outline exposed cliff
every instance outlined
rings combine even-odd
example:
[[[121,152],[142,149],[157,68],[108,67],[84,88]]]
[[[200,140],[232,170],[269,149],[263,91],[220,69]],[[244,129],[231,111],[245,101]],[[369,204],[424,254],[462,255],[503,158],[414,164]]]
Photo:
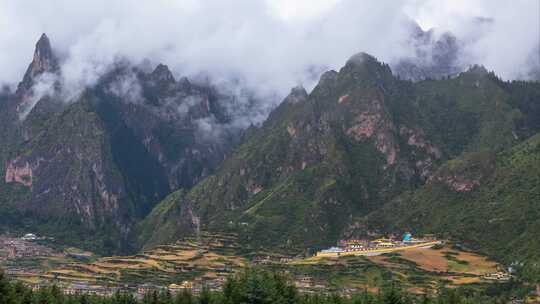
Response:
[[[0,188],[0,219],[11,224],[0,229],[34,231],[55,236],[65,241],[103,252],[130,250],[129,237],[134,224],[152,210],[153,206],[174,189],[191,187],[198,181],[213,172],[236,142],[241,130],[228,126],[228,115],[222,104],[234,97],[220,94],[210,86],[194,84],[184,78],[177,81],[165,65],[159,65],[152,71],[148,72],[121,60],[93,86],[74,100],[63,100],[62,78],[58,60],[47,37],[43,35],[36,45],[34,57],[15,93],[7,91],[0,96],[0,113],[4,127],[0,135],[4,144],[1,151],[3,176]],[[45,91],[38,90],[46,75],[53,75],[53,85]],[[201,122],[225,130],[218,134],[210,134],[201,126]]]

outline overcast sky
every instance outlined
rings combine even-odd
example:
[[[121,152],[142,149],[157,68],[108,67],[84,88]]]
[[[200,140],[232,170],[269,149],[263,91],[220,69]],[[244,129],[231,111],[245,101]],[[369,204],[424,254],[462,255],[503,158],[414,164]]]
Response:
[[[404,25],[407,19],[413,19],[424,29],[436,27],[439,32],[449,30],[467,42],[467,59],[484,65],[506,79],[520,78],[533,61],[538,63],[538,50],[540,9],[538,0],[411,0],[407,1],[389,0],[366,1],[356,0],[108,0],[0,0],[0,82],[14,85],[20,80],[32,56],[34,45],[42,32],[47,32],[55,49],[63,59],[63,74],[75,85],[91,84],[117,57],[125,57],[137,63],[145,58],[169,65],[176,75],[196,75],[206,71],[215,77],[234,77],[242,79],[264,91],[275,91],[282,94],[297,84],[311,85],[323,68],[339,69],[354,52],[365,51],[387,62],[413,53],[404,42],[407,37]],[[476,17],[493,18],[489,26],[479,28]]]

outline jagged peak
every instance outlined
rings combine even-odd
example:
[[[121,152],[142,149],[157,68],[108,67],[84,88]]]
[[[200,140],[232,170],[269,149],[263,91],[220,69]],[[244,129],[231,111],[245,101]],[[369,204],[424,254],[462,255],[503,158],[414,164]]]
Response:
[[[306,100],[308,96],[307,92],[303,86],[299,85],[291,89],[289,95],[285,98],[285,102],[292,103],[296,103],[301,102]]]
[[[392,73],[388,65],[379,61],[373,56],[364,52],[359,53],[354,55],[347,61],[345,65],[340,71],[340,77],[352,77],[358,81],[362,81],[368,79],[373,80],[377,82],[383,81],[392,77]]]
[[[476,64],[469,66],[469,68],[464,72],[460,73],[458,77],[462,77],[462,79],[466,79],[479,81],[485,79],[489,79],[498,80],[498,78],[494,73],[487,70],[483,65]]]
[[[336,81],[338,76],[338,74],[336,71],[332,70],[331,70],[323,73],[320,78],[319,83],[323,83]]]
[[[379,64],[381,63],[373,56],[369,54],[364,52],[360,52],[350,57],[347,61],[346,66],[351,65],[361,65],[374,63]]]
[[[307,92],[305,88],[301,85],[298,85],[292,88],[290,93],[293,94],[297,95],[298,94],[303,95],[307,95]]]
[[[159,63],[151,74],[152,78],[158,81],[167,82],[175,82],[175,79],[172,73],[169,69],[168,66],[160,63],[160,65]]]
[[[314,89],[313,88],[312,94],[327,94],[331,89],[333,87],[336,85],[338,78],[338,72],[337,72],[333,70],[329,70],[329,71],[324,72],[321,76],[318,83]]]
[[[466,72],[467,73],[475,74],[480,75],[485,75],[489,73],[487,69],[482,65],[475,64],[471,66],[470,66]]]
[[[58,61],[52,49],[50,40],[44,32],[40,37],[36,44],[32,61],[29,65],[26,71],[22,81],[18,86],[17,91],[18,94],[26,94],[25,91],[29,90],[34,84],[35,79],[42,74],[47,73],[59,73],[59,68]]]
[[[357,70],[362,69],[374,72],[374,71],[378,71],[387,72],[391,73],[387,64],[381,62],[375,57],[369,54],[364,52],[360,52],[350,57],[347,61],[343,69],[341,70]]]
[[[178,81],[179,85],[182,87],[190,87],[191,85],[191,83],[188,78],[184,76],[185,77],[181,77]]]
[[[43,33],[40,38],[37,42],[35,46],[34,56],[31,65],[33,69],[34,75],[41,73],[48,72],[56,72],[58,67],[56,58],[52,50],[51,44],[49,39],[47,35]]]
[[[36,44],[36,51],[39,50],[44,50],[48,51],[52,49],[51,48],[50,40],[46,34],[47,33],[42,33],[42,34]]]

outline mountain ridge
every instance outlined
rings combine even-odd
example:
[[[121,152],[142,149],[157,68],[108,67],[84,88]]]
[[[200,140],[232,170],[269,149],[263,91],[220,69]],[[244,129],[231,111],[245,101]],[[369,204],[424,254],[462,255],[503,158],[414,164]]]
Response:
[[[35,55],[15,95],[7,90],[0,95],[1,138],[6,144],[0,150],[3,178],[0,184],[0,232],[39,231],[76,245],[103,253],[128,252],[174,241],[179,237],[196,234],[201,230],[237,232],[243,243],[254,249],[268,247],[301,252],[308,248],[319,248],[334,244],[339,238],[362,237],[376,230],[415,228],[391,223],[379,213],[400,198],[425,192],[433,184],[445,184],[460,195],[467,195],[482,187],[485,174],[451,175],[448,168],[463,163],[478,166],[488,174],[498,171],[493,159],[540,132],[540,84],[536,82],[505,82],[481,66],[473,66],[456,76],[406,80],[393,72],[390,66],[365,53],[354,54],[338,71],[331,70],[322,74],[318,83],[309,94],[302,86],[293,88],[262,124],[245,129],[232,127],[235,118],[230,109],[237,96],[226,94],[211,85],[181,77],[177,79],[166,65],[160,64],[148,70],[121,59],[91,87],[86,88],[78,98],[68,103],[62,99],[62,75],[48,38],[44,34],[36,46]],[[42,75],[51,75],[49,91],[35,93],[36,81],[48,80]],[[386,219],[386,228],[371,223],[375,218]],[[434,223],[429,229],[443,233]],[[20,104],[26,104],[29,112],[21,111]]]
[[[477,151],[502,151],[520,142],[521,133],[538,132],[538,129],[519,130],[521,123],[534,114],[521,112],[524,106],[515,100],[510,88],[521,84],[504,83],[483,68],[475,66],[454,78],[413,82],[400,80],[392,75],[389,67],[363,52],[352,57],[339,72],[330,71],[323,74],[319,83],[303,102],[295,103],[283,102],[270,115],[268,121],[237,149],[216,173],[187,192],[181,191],[170,196],[142,223],[142,244],[148,246],[174,240],[166,237],[192,233],[194,229],[231,229],[243,235],[245,241],[255,246],[315,247],[328,246],[342,237],[360,236],[371,229],[355,229],[357,217],[369,214],[404,191],[412,191],[433,179],[438,166],[465,153]],[[529,87],[534,91],[538,85],[533,83]],[[468,187],[457,182],[456,188]],[[442,125],[446,132],[439,131]]]
[[[177,81],[165,65],[157,65],[153,71],[146,72],[127,62],[119,62],[107,73],[99,78],[95,86],[87,88],[72,101],[66,102],[62,94],[64,84],[58,62],[47,36],[43,34],[36,46],[35,55],[15,93],[6,92],[0,111],[6,125],[1,134],[5,144],[2,150],[2,183],[0,187],[0,217],[5,224],[0,226],[2,231],[40,231],[93,250],[111,253],[131,250],[129,238],[132,226],[152,209],[153,205],[174,189],[191,186],[214,170],[235,143],[235,135],[241,131],[228,127],[221,135],[224,140],[206,141],[200,133],[204,132],[197,123],[204,119],[217,126],[230,123],[229,115],[221,104],[233,98],[218,92],[210,86],[195,84],[184,78]],[[46,75],[53,75],[52,89],[43,92],[36,90]],[[84,236],[91,233],[95,236],[87,240]]]

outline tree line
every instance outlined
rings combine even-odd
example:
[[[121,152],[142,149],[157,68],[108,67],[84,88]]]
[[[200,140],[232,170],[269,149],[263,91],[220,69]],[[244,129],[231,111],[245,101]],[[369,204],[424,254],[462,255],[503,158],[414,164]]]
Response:
[[[411,294],[396,287],[387,287],[375,294],[366,291],[350,296],[344,296],[336,294],[301,294],[293,284],[283,275],[258,269],[247,269],[243,272],[227,279],[221,292],[212,292],[205,288],[196,296],[187,291],[172,296],[169,292],[150,292],[140,299],[131,294],[118,293],[110,297],[106,297],[83,295],[64,295],[59,287],[53,285],[34,291],[20,282],[10,281],[0,269],[0,304],[417,304],[459,304],[506,303],[510,300],[508,296],[490,296],[485,294],[464,292],[460,290],[442,289],[432,295],[426,295],[420,296]]]

